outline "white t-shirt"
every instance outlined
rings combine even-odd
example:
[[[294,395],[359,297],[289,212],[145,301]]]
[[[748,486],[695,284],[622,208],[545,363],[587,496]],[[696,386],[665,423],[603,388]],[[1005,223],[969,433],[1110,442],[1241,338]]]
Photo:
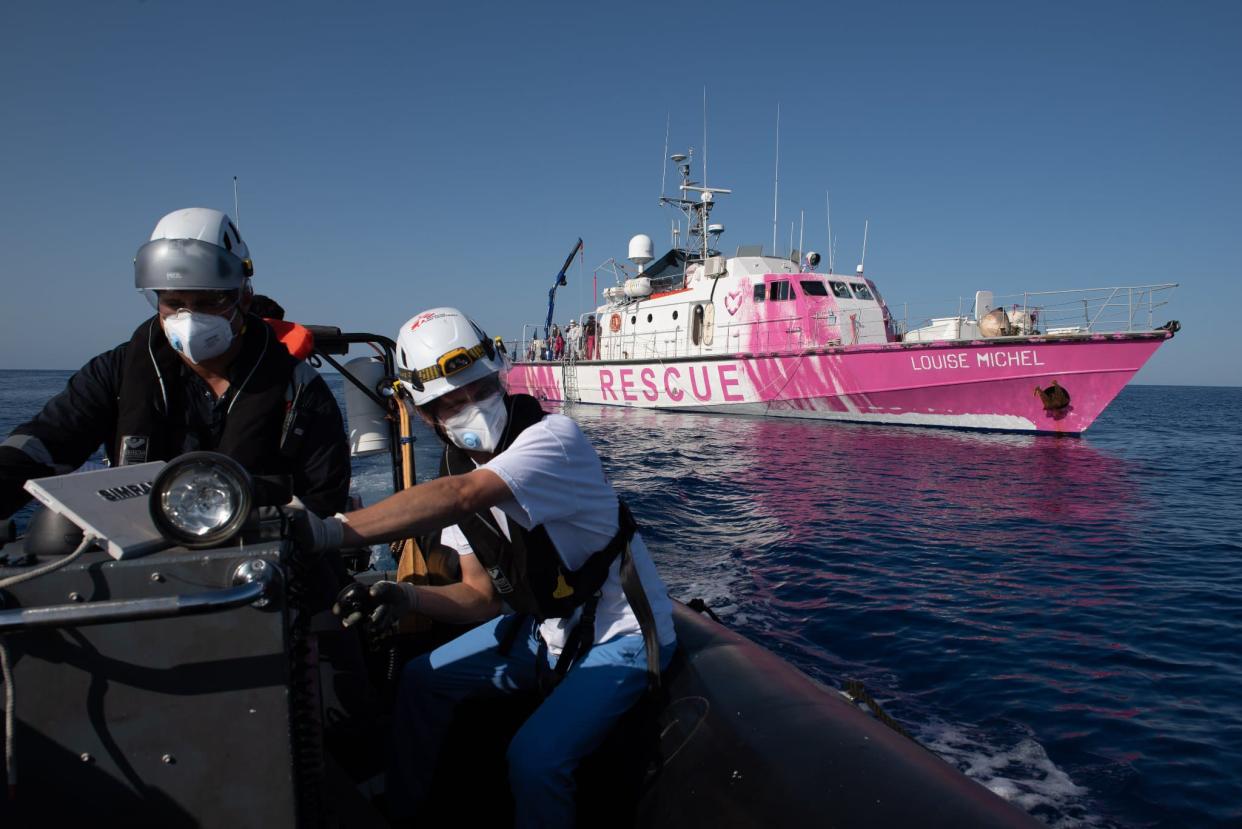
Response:
[[[562,415],[551,414],[523,431],[510,447],[482,466],[501,477],[515,497],[491,509],[501,529],[509,536],[508,519],[527,530],[542,524],[568,570],[576,570],[612,539],[618,528],[618,499],[603,471],[599,457],[574,420]],[[595,643],[606,641],[619,635],[639,633],[641,628],[625,597],[619,576],[620,556],[611,567],[598,604],[595,625]],[[655,619],[660,644],[669,646],[675,641],[671,602],[640,535],[636,531],[629,549]],[[543,621],[541,631],[551,653],[559,654],[580,613],[580,608],[570,617]],[[473,549],[455,524],[443,530],[441,541],[464,555],[473,555]]]

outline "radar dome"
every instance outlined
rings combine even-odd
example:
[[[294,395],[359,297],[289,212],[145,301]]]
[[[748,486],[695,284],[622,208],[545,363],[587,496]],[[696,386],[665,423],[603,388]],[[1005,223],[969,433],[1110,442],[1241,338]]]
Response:
[[[653,243],[650,237],[644,234],[640,234],[631,238],[629,245],[629,250],[628,259],[641,267],[653,259]]]

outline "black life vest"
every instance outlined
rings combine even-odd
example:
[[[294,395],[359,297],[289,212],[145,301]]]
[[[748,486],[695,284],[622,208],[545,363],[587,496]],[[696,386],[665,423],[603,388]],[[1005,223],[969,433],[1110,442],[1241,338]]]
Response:
[[[595,607],[612,565],[620,557],[622,588],[639,623],[647,647],[649,682],[655,688],[659,681],[659,648],[654,618],[628,548],[637,527],[627,506],[618,498],[618,531],[603,549],[594,552],[578,570],[568,570],[542,524],[528,530],[508,519],[508,540],[489,510],[459,519],[458,524],[501,599],[518,613],[531,615],[538,620],[569,617],[580,606],[584,611],[568,640],[554,671],[557,678],[563,676],[572,662],[581,659],[593,644]],[[537,399],[527,395],[505,395],[508,414],[507,428],[495,454],[507,449],[525,429],[541,421],[545,415]],[[439,475],[467,474],[477,467],[466,452],[447,441]]]
[[[489,575],[500,598],[517,612],[529,614],[540,620],[567,617],[594,595],[605,583],[612,563],[633,534],[634,526],[627,509],[622,511],[626,520],[609,544],[595,553],[578,570],[567,570],[543,525],[525,529],[512,520],[508,521],[508,540],[489,510],[460,519],[458,525]],[[505,397],[508,414],[507,429],[495,453],[502,453],[527,428],[541,421],[545,414],[536,398],[524,394]],[[477,468],[465,451],[447,442],[440,469],[440,475],[466,474]]]
[[[159,460],[169,460],[184,451],[191,430],[203,431],[203,424],[194,424],[180,376],[186,366],[167,341],[157,316],[142,323],[135,331],[125,351],[119,394],[117,428],[107,454],[114,465]],[[280,449],[287,410],[287,394],[297,363],[279,343],[268,326],[256,317],[249,317],[241,335],[243,345],[233,365],[234,386],[229,390],[233,396],[218,443],[200,446],[229,455],[255,475],[288,474],[291,470]],[[205,443],[210,443],[210,435],[202,434]]]

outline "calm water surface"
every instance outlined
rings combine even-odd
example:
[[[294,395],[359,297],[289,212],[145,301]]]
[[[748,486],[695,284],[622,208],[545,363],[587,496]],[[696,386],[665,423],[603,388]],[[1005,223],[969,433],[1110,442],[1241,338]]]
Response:
[[[1242,825],[1242,582],[1237,569],[1242,559],[1242,389],[1130,387],[1082,439],[1074,439],[678,414],[581,406],[568,408],[600,451],[610,476],[630,502],[675,597],[702,597],[731,625],[830,685],[858,678],[919,740],[973,777],[1055,827],[1221,827]],[[68,372],[0,372],[0,433],[34,412],[66,380]],[[356,486],[371,503],[389,487],[391,476],[379,460],[366,459],[356,469]],[[424,432],[417,447],[421,478],[435,470],[436,439]]]

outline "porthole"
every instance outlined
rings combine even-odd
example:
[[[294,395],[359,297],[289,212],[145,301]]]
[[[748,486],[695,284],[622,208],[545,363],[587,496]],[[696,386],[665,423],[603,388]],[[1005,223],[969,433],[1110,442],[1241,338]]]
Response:
[[[672,319],[677,321],[678,317],[678,312],[679,311],[675,310],[672,313]]]
[[[631,316],[631,324],[635,324],[636,322],[636,316]]]
[[[647,317],[647,322],[650,323],[654,320],[652,314],[648,314]]]

